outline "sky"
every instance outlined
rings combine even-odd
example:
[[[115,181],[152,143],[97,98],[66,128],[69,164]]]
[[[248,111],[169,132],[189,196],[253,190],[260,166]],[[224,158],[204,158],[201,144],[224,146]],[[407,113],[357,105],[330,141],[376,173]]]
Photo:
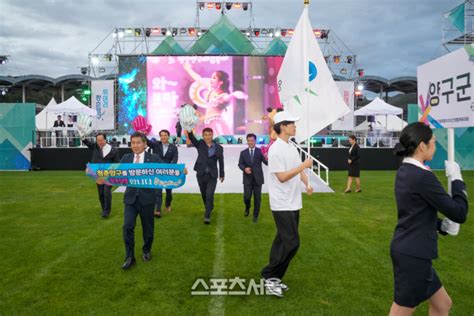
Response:
[[[196,19],[196,1],[192,0],[81,0],[0,0],[0,55],[9,55],[10,61],[5,65],[0,65],[0,75],[23,75],[36,74],[54,77],[80,73],[80,67],[88,65],[88,54],[116,27],[194,26]],[[416,67],[446,53],[442,48],[442,15],[462,2],[462,0],[311,0],[309,15],[313,28],[331,29],[349,49],[357,55],[359,67],[364,69],[366,75],[375,75],[390,79],[401,76],[416,76]],[[294,28],[303,10],[303,0],[253,0],[253,23],[255,27]],[[249,13],[231,11],[227,15],[238,27],[246,28],[251,21]],[[208,27],[220,17],[215,9],[209,12],[205,9],[200,16],[200,27]],[[107,49],[112,46],[106,42],[99,49]]]

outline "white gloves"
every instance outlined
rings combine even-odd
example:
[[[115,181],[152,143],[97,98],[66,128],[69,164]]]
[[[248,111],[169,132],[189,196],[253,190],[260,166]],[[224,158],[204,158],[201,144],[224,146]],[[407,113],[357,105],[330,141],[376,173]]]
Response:
[[[456,180],[460,180],[463,181],[462,175],[461,174],[460,167],[457,162],[445,161],[446,171],[446,176],[452,181]]]
[[[78,118],[77,124],[77,128],[79,135],[82,139],[87,136],[91,133],[93,129],[92,126],[92,119],[91,117],[87,115],[81,114]]]
[[[441,223],[441,231],[447,232],[450,235],[454,236],[458,235],[460,228],[460,224],[454,222],[447,218],[444,218]]]
[[[187,130],[189,133],[196,126],[199,120],[198,116],[196,115],[195,110],[191,105],[187,104],[180,109],[179,116],[180,123],[183,129]]]

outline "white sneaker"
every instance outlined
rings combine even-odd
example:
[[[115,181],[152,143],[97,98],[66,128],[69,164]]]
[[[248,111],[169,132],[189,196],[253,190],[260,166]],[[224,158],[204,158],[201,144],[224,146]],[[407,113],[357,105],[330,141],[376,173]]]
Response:
[[[280,283],[280,288],[283,289],[281,290],[285,292],[289,290],[289,289],[288,285],[284,284],[285,283]]]
[[[266,292],[267,295],[273,295],[279,297],[283,297],[282,289],[279,282],[272,281],[272,279],[267,279],[269,280],[265,280],[265,284]]]

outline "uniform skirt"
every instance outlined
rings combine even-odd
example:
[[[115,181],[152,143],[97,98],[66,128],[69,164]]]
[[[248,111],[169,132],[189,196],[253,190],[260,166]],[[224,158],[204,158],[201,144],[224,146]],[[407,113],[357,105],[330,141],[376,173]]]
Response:
[[[348,167],[348,176],[351,177],[360,177],[360,167],[358,163],[353,163],[355,164],[349,164]]]
[[[441,282],[438,277],[432,265],[431,259],[419,258],[407,255],[391,250],[391,256],[394,274],[394,302],[401,306],[413,308],[429,298],[439,290],[442,286]]]

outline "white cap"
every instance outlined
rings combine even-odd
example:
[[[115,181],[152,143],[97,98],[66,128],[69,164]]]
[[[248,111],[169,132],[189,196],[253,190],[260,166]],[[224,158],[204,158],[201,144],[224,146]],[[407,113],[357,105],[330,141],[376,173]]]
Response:
[[[280,123],[284,121],[295,122],[300,120],[300,118],[295,116],[289,112],[285,111],[281,111],[276,114],[275,115],[273,119],[275,124],[276,124]]]

